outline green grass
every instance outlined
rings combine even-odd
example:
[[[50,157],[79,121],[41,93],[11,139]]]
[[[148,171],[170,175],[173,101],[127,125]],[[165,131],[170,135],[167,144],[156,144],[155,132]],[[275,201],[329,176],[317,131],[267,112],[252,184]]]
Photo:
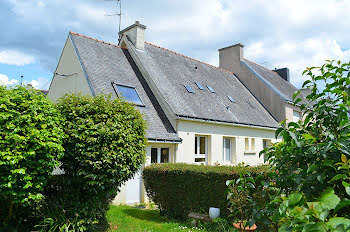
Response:
[[[157,210],[139,209],[129,206],[119,206],[111,205],[109,210],[107,214],[107,218],[112,227],[111,231],[116,232],[137,232],[142,231],[146,232],[153,231],[151,232],[170,231],[187,231],[185,232],[194,231],[201,231],[205,232],[206,230],[193,229],[188,225],[170,221],[164,217],[160,216],[159,211]],[[113,229],[115,225],[119,228]]]

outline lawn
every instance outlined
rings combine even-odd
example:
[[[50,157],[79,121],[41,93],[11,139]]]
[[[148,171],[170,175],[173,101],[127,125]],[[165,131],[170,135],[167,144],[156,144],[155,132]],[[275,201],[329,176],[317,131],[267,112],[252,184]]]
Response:
[[[185,232],[194,231],[207,231],[194,228],[192,228],[188,225],[170,221],[164,217],[160,216],[160,215],[158,210],[140,209],[130,206],[119,206],[111,205],[110,209],[107,214],[108,221],[110,222],[111,226],[113,232],[129,232],[150,231],[154,232],[167,231],[187,231]],[[114,229],[115,225],[118,228]]]

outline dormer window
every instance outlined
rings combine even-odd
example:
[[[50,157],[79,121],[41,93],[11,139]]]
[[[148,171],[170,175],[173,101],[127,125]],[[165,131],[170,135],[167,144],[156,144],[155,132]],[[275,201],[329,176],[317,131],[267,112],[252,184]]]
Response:
[[[121,84],[112,83],[113,86],[116,93],[119,97],[123,97],[125,99],[129,102],[136,104],[134,105],[144,106],[144,105],[135,87],[133,87]]]

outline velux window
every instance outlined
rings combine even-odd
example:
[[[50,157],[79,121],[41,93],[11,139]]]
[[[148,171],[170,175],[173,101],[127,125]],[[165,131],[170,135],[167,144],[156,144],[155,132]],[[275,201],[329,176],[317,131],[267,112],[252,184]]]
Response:
[[[133,103],[137,105],[144,105],[137,92],[135,87],[132,87],[120,84],[112,83],[113,86],[118,96],[121,96],[128,101]]]

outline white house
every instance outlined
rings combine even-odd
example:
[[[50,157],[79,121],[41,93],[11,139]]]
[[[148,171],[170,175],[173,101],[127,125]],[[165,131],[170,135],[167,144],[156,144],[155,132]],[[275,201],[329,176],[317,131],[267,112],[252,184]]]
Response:
[[[120,46],[111,44],[71,32],[68,36],[52,82],[47,96],[55,100],[67,93],[79,92],[92,96],[103,93],[111,93],[117,97],[121,95],[136,105],[148,123],[147,137],[149,142],[147,149],[147,164],[156,163],[177,162],[215,164],[231,164],[244,163],[254,165],[263,163],[263,158],[259,156],[259,152],[270,143],[275,141],[275,131],[279,126],[275,116],[235,74],[236,70],[242,76],[246,75],[239,66],[228,66],[234,57],[235,51],[243,57],[243,47],[235,45],[231,56],[226,56],[220,51],[220,64],[225,64],[231,71],[213,66],[144,41],[145,26],[137,22],[120,32]],[[114,203],[133,203],[145,201],[142,180],[138,174],[134,179],[130,180],[122,187],[122,191],[118,196]]]

